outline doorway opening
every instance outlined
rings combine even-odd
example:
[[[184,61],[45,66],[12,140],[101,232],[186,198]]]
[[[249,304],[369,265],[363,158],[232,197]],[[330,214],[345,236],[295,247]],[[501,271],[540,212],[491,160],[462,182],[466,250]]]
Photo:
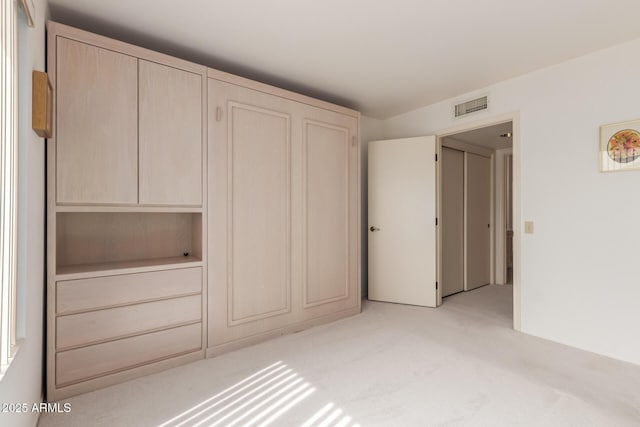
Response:
[[[514,296],[513,300],[514,328],[519,329],[519,285],[515,283],[516,271],[514,252],[514,145],[517,141],[517,117],[509,117],[445,131],[438,135],[439,162],[438,167],[438,216],[439,220],[438,259],[439,299],[488,285],[513,286]]]

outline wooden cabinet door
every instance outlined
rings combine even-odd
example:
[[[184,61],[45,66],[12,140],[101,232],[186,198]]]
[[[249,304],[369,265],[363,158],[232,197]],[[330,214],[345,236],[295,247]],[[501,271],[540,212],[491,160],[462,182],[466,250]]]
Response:
[[[138,167],[137,62],[136,58],[58,36],[57,40],[56,111],[56,202],[62,204],[135,204],[138,200]]]
[[[209,255],[210,268],[209,281],[209,348],[286,326],[291,320],[292,305],[291,284],[291,171],[292,165],[291,142],[291,102],[278,97],[209,78],[208,88],[209,94]]]
[[[147,61],[139,60],[139,142],[140,164],[139,172],[140,204],[155,205],[187,205],[200,206],[202,202],[202,75]]]
[[[301,104],[301,131],[302,155],[301,174],[302,189],[300,219],[302,230],[302,274],[301,281],[303,306],[306,318],[319,316],[358,306],[360,293],[359,272],[359,167],[359,145],[357,141],[358,121],[355,117]]]

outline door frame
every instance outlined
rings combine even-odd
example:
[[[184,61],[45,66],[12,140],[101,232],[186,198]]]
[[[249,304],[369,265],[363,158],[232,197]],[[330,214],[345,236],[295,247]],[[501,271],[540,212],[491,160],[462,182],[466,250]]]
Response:
[[[436,140],[436,150],[439,160],[442,156],[442,139],[455,134],[495,125],[512,122],[512,167],[513,179],[512,183],[513,225],[514,234],[513,240],[513,329],[521,331],[521,215],[520,203],[521,181],[520,116],[519,111],[513,112],[465,123],[444,129],[435,132]],[[441,227],[437,227],[436,274],[438,283],[442,282],[442,260],[441,256],[442,248]],[[441,162],[437,162],[436,169],[437,216],[441,218]],[[491,271],[495,270],[495,241],[492,241],[492,262]],[[442,304],[442,286],[438,286],[437,293],[437,305]],[[492,212],[492,223],[495,223],[494,212]]]
[[[506,245],[507,235],[509,228],[507,226],[510,218],[511,222],[511,230],[513,233],[513,213],[511,213],[511,218],[508,211],[510,203],[513,208],[513,198],[511,193],[512,189],[512,185],[509,181],[510,176],[512,176],[513,154],[512,149],[509,153],[504,155],[503,174],[503,182],[504,186],[502,191],[504,196],[502,205],[504,222],[505,228],[501,234],[504,242],[503,247],[503,260],[504,258],[503,272],[505,284],[509,281],[508,280],[507,243]],[[513,263],[512,265],[512,273],[513,271]],[[512,238],[513,243],[513,235]]]

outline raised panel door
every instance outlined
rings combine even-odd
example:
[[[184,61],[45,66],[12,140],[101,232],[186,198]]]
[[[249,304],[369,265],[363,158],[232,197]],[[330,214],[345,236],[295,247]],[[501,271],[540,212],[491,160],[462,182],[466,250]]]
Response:
[[[209,203],[208,354],[212,354],[309,325],[357,309],[360,303],[359,260],[360,219],[358,118],[246,87],[208,78],[208,135]]]
[[[140,203],[151,205],[202,205],[202,75],[143,60],[139,60],[139,110],[140,124],[139,141],[140,163],[139,177],[140,187]]]
[[[134,204],[138,202],[138,161],[137,58],[62,37],[57,37],[56,112],[56,202],[62,204]]]
[[[349,129],[309,120],[304,121],[304,142],[306,174],[305,221],[306,237],[305,305],[313,305],[348,297],[348,277],[349,180]]]
[[[230,169],[229,178],[229,206],[231,222],[230,256],[230,274],[229,319],[230,323],[247,321],[289,310],[290,260],[290,228],[289,224],[290,206],[290,120],[288,115],[274,110],[254,107],[248,104],[232,102],[229,106],[228,140]]]
[[[358,123],[357,118],[310,106],[302,106],[302,182],[302,264],[302,301],[306,318],[314,317],[357,306],[359,299],[358,231],[359,223],[358,159],[359,149],[357,138]]]
[[[209,168],[210,172],[209,195],[209,249],[210,253],[209,300],[209,347],[237,340],[287,325],[292,308],[291,303],[291,119],[289,103],[277,97],[209,78]]]

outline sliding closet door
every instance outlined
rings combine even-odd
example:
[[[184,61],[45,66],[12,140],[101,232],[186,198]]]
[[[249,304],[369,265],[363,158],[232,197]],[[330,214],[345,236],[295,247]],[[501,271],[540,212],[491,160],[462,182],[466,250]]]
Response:
[[[491,160],[486,157],[466,152],[466,257],[466,281],[465,290],[470,290],[488,284],[490,280],[490,257],[491,249],[490,245],[491,203]]]
[[[442,206],[441,210],[442,260],[442,296],[445,297],[464,290],[464,279],[463,275],[464,267],[464,152],[442,146],[441,176],[442,180],[441,202]]]

